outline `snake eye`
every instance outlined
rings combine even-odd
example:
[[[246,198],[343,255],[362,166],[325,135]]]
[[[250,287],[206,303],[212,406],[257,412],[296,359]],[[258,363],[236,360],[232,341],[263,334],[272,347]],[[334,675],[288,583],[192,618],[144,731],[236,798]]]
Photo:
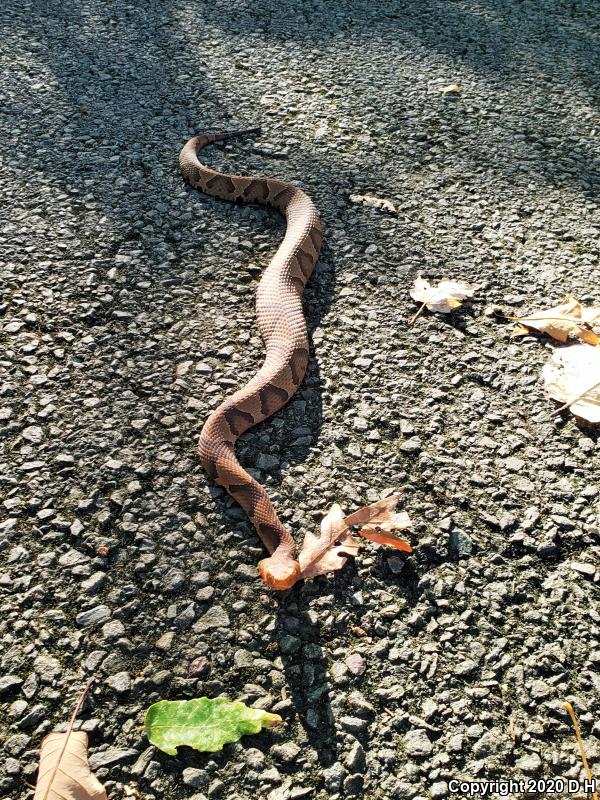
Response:
[[[262,580],[271,588],[279,590],[283,590],[291,588],[301,577],[301,568],[297,561],[287,558],[286,559],[270,557],[259,562],[258,569],[259,574]]]

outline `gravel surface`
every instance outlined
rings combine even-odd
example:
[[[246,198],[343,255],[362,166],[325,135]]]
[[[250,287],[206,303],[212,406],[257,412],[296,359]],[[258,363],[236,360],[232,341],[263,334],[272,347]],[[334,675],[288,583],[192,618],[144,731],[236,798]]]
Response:
[[[555,304],[570,292],[598,306],[599,22],[595,0],[343,2],[243,0],[115,2],[4,0],[2,11],[2,165],[1,467],[0,580],[2,798],[31,798],[41,736],[67,717],[86,676],[97,678],[81,717],[90,737],[91,764],[113,797],[184,798],[446,798],[451,778],[580,776],[575,740],[560,703],[570,698],[580,719],[591,764],[600,773],[599,433],[551,412],[538,376],[554,345],[538,338],[510,339],[510,328],[484,312],[493,304],[519,312]],[[305,386],[280,414],[242,439],[240,457],[268,487],[282,517],[301,538],[335,499],[349,511],[399,486],[414,523],[410,558],[372,548],[335,576],[270,595],[255,577],[261,546],[240,510],[205,478],[195,454],[195,439],[210,408],[255,371],[262,355],[252,305],[259,272],[281,240],[284,222],[273,212],[214,201],[184,186],[175,163],[180,146],[197,130],[258,123],[263,136],[205,152],[212,165],[295,180],[315,199],[327,225],[326,247],[306,294],[314,351]],[[185,750],[175,759],[150,748],[140,728],[144,709],[153,701],[222,693],[279,712],[286,724],[210,755]],[[479,301],[448,318],[424,313],[410,330],[405,321],[416,310],[407,290],[418,271],[431,278],[451,276],[480,284]],[[398,213],[357,204],[349,195],[367,193],[392,201]],[[461,94],[441,94],[439,88],[460,83]]]

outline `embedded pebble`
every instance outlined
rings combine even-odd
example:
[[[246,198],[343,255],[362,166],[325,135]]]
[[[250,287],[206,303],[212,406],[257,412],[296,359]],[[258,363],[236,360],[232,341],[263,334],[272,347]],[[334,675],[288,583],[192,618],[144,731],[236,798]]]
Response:
[[[110,608],[104,605],[99,605],[78,614],[77,615],[75,620],[77,625],[83,628],[97,625],[106,621],[110,618],[111,614]]]
[[[425,730],[417,729],[408,732],[404,737],[404,748],[407,755],[415,757],[423,757],[428,755],[433,751],[433,746]]]
[[[355,676],[360,676],[364,674],[366,667],[366,661],[360,654],[356,653],[352,653],[346,660],[346,665],[349,671]]]
[[[229,627],[230,623],[229,617],[225,609],[221,606],[215,605],[208,610],[193,626],[195,632],[200,633],[214,628],[225,627]]]

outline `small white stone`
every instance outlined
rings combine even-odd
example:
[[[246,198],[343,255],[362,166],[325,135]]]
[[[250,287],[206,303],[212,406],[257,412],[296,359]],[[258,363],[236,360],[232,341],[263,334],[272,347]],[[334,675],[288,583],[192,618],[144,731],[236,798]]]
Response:
[[[22,438],[33,443],[37,443],[41,442],[44,437],[43,431],[41,427],[37,426],[29,426],[22,431]]]

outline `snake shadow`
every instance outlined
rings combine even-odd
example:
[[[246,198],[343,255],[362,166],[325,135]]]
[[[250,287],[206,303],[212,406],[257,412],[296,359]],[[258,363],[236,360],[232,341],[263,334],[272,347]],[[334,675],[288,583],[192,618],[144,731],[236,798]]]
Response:
[[[330,767],[340,759],[340,750],[348,747],[346,734],[336,731],[335,722],[343,712],[364,718],[364,713],[347,707],[347,694],[353,689],[364,691],[362,676],[336,675],[327,658],[340,640],[346,640],[350,649],[355,643],[359,651],[365,652],[357,633],[364,625],[372,634],[374,621],[369,609],[356,601],[356,593],[365,579],[359,575],[359,564],[350,558],[343,570],[306,583],[299,583],[288,592],[277,594],[273,599],[277,606],[277,624],[275,635],[294,710],[307,742],[314,751],[322,768]],[[406,564],[400,576],[391,574],[384,557],[381,553],[371,567],[373,578],[396,588],[400,602],[411,612],[427,591],[420,583],[422,575],[430,566],[431,554],[421,554]],[[370,735],[368,723],[362,731],[354,731],[352,735],[368,752]],[[425,622],[435,615],[436,610],[433,604],[423,615]],[[378,635],[382,635],[383,628],[396,622],[378,620]],[[324,622],[334,609],[336,618],[333,624]],[[367,713],[366,723],[373,721]]]
[[[308,743],[314,751],[321,767],[325,768],[335,763],[338,757],[337,739],[327,661],[319,622],[313,621],[307,612],[310,598],[306,592],[296,589],[284,597],[277,596],[278,606],[276,640],[279,646],[282,663],[294,710]]]

